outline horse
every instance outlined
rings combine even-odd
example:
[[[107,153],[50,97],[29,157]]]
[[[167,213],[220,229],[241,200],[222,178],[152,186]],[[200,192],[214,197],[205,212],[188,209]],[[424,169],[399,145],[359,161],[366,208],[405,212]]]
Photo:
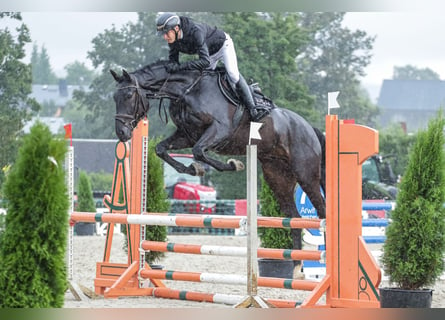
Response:
[[[222,155],[245,155],[249,139],[250,125],[249,112],[221,88],[221,71],[203,70],[185,70],[169,74],[165,68],[166,61],[159,61],[131,72],[122,69],[122,75],[118,75],[115,71],[109,70],[117,83],[113,98],[116,104],[115,129],[119,140],[125,142],[131,138],[133,130],[141,119],[146,116],[150,107],[150,99],[170,99],[169,114],[176,127],[176,131],[156,145],[156,154],[180,173],[186,173],[192,175],[203,175],[205,171],[197,162],[186,166],[170,157],[168,151],[191,148],[195,160],[205,163],[220,171],[239,171],[244,169],[243,162],[231,158],[225,163],[208,156],[209,151]],[[318,218],[325,218],[325,202],[321,190],[325,191],[325,137],[319,129],[313,127],[302,117],[296,113],[274,105],[269,114],[258,121],[263,124],[259,130],[261,137],[257,142],[257,156],[260,163],[265,181],[271,189],[278,203],[280,210],[288,217],[299,217],[294,197],[297,182],[307,195],[317,211]],[[302,249],[301,229],[292,229],[291,234],[294,249]],[[295,261],[295,266],[299,265],[299,261]]]

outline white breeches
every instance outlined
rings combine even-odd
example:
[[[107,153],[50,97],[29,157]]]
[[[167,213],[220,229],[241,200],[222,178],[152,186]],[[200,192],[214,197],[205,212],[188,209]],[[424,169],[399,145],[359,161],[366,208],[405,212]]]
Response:
[[[222,61],[224,64],[231,81],[235,84],[239,81],[239,72],[237,62],[237,58],[234,45],[232,40],[230,36],[226,33],[226,39],[223,45],[219,51],[209,57],[210,59],[210,64],[209,69],[215,69],[217,65],[218,61]]]

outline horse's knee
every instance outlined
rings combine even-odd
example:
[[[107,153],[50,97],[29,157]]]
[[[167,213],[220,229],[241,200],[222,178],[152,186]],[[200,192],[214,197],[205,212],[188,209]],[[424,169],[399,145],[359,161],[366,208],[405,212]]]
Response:
[[[157,144],[155,148],[155,152],[158,157],[161,157],[166,151],[165,145],[164,147],[160,142],[159,144]]]
[[[204,151],[201,147],[193,147],[192,150],[193,155],[195,160],[200,161],[201,161],[205,160],[205,156]]]

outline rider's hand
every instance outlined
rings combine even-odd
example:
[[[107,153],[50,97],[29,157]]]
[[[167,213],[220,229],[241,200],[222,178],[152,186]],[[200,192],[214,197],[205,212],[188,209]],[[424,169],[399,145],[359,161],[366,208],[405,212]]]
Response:
[[[165,68],[167,72],[172,73],[176,72],[180,70],[180,68],[179,64],[175,63],[170,63],[165,65]]]

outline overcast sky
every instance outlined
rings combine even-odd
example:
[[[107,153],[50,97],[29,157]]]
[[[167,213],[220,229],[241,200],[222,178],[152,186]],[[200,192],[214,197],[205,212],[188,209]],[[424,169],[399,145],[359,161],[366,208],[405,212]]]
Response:
[[[441,79],[445,79],[445,21],[443,17],[443,12],[424,12],[420,13],[382,12],[354,12],[345,14],[344,25],[354,30],[359,28],[372,36],[376,36],[371,63],[366,70],[367,76],[361,80],[374,100],[378,95],[380,86],[383,80],[391,78],[394,66],[402,66],[410,64],[420,68],[429,67],[440,75]],[[64,75],[64,66],[77,60],[85,62],[88,66],[92,66],[86,59],[87,52],[92,49],[91,40],[99,33],[115,24],[118,28],[128,21],[136,21],[137,17],[135,12],[23,12],[23,20],[30,29],[32,40],[40,47],[44,44],[49,54],[51,65],[59,77]],[[32,43],[28,46],[29,58],[32,47]]]

